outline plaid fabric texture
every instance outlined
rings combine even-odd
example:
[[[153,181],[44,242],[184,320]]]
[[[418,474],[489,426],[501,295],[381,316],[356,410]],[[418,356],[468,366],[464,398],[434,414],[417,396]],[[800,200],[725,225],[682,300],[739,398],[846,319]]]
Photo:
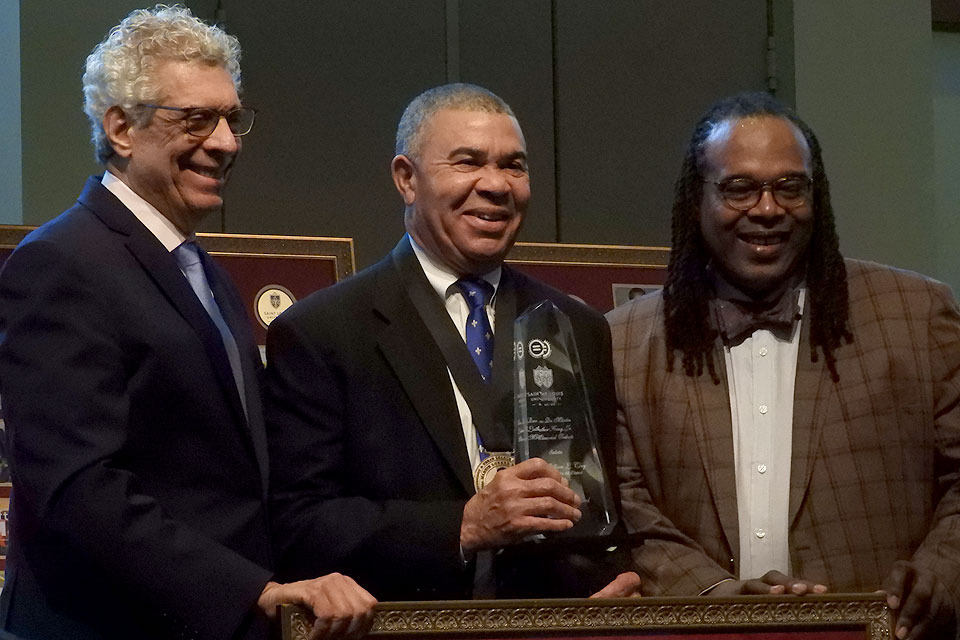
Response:
[[[847,260],[853,344],[843,344],[836,353],[839,383],[832,382],[822,356],[811,362],[808,321],[803,324],[796,380],[789,519],[789,546],[793,575],[826,584],[833,593],[878,590],[895,560],[910,559],[937,574],[960,604],[960,313],[948,287],[919,275],[871,263]],[[655,294],[616,309],[608,315],[612,330],[618,401],[618,468],[625,521],[629,529],[647,537],[633,555],[648,595],[696,594],[726,577],[736,576],[739,550],[731,420],[726,380],[715,386],[707,374],[692,379],[683,374],[678,355],[673,372],[667,373],[662,298]],[[722,372],[724,362],[719,343],[713,356]]]

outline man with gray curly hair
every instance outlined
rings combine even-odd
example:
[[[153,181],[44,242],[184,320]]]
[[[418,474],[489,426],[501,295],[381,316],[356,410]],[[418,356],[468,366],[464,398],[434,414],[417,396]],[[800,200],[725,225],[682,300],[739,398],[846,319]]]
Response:
[[[7,577],[0,601],[0,626],[25,638],[143,638],[264,639],[279,603],[292,602],[310,607],[319,616],[312,637],[358,636],[369,627],[374,599],[350,578],[336,573],[283,585],[272,580],[267,501],[268,466],[260,390],[261,362],[240,300],[224,272],[194,242],[197,223],[221,207],[224,185],[256,114],[239,100],[239,42],[219,28],[204,24],[184,8],[161,6],[129,14],[89,55],[83,80],[86,112],[91,122],[97,158],[107,166],[104,175],[90,178],[74,206],[27,237],[0,271],[0,379],[14,484]]]

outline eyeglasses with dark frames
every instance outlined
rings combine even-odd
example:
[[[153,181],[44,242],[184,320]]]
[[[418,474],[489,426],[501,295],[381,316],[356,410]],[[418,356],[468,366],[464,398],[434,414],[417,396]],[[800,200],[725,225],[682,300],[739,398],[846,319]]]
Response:
[[[703,181],[714,185],[727,205],[736,210],[746,211],[756,206],[760,201],[765,190],[770,190],[777,204],[786,209],[796,208],[808,202],[812,192],[812,179],[804,176],[785,176],[772,181],[762,182],[748,178],[732,178],[721,181]]]
[[[249,133],[253,126],[257,110],[247,107],[241,107],[222,112],[215,109],[202,107],[175,107],[153,104],[143,103],[139,106],[181,112],[185,114],[181,121],[188,134],[198,137],[208,137],[215,131],[221,117],[225,119],[230,130],[234,136],[243,136]]]

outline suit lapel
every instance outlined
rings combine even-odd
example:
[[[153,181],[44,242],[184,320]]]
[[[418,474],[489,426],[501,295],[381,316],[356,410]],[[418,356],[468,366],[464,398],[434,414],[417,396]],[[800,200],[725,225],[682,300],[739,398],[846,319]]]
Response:
[[[722,346],[718,339],[712,354],[715,359],[721,379],[721,384],[714,384],[707,372],[694,378],[684,377],[687,391],[690,410],[694,421],[696,437],[712,499],[725,536],[735,558],[739,563],[739,516],[736,495],[736,473],[734,459],[731,412],[727,376]]]
[[[825,419],[823,408],[829,406],[829,401],[835,390],[822,354],[815,363],[810,360],[810,326],[809,295],[804,307],[795,383],[792,434],[791,475],[788,523],[792,524],[798,512],[810,480],[814,460]]]
[[[166,249],[109,190],[103,187],[98,178],[92,177],[87,182],[78,200],[95,214],[112,230],[125,236],[126,247],[172,304],[200,338],[220,386],[240,424],[247,424],[221,335],[177,265],[176,259]]]
[[[465,445],[458,412],[445,362],[431,335],[407,295],[398,272],[388,256],[381,267],[374,310],[384,321],[384,326],[378,337],[378,345],[407,395],[424,426],[468,495],[474,493],[472,471]],[[406,237],[400,242],[407,242]]]
[[[137,229],[130,236],[127,243],[128,248],[200,338],[221,387],[239,423],[244,425],[246,421],[221,335],[177,265],[175,258],[144,228],[142,233]]]

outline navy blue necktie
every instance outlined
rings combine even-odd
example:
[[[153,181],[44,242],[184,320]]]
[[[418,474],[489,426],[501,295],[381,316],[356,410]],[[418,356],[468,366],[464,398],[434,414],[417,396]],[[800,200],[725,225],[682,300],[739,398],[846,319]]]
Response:
[[[489,382],[492,374],[493,360],[493,333],[486,311],[486,306],[494,294],[494,289],[492,285],[481,278],[461,278],[455,284],[461,291],[470,309],[466,324],[465,338],[466,344],[482,378],[485,382]]]
[[[173,253],[192,288],[200,300],[203,306],[219,331],[225,348],[243,408],[245,415],[247,411],[244,384],[239,352],[236,342],[216,302],[213,294],[205,275],[196,244],[190,241],[186,241],[174,249]]]

